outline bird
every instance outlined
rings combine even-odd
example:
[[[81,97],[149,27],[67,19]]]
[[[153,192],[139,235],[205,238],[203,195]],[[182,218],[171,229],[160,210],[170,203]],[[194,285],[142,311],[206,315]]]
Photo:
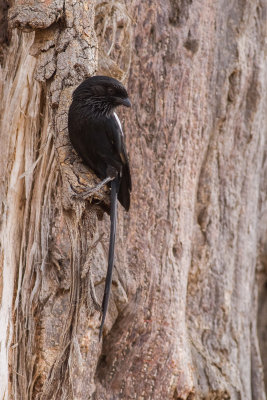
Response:
[[[99,188],[106,184],[110,185],[111,189],[110,212],[110,231],[108,263],[102,307],[102,318],[99,333],[99,340],[101,340],[105,320],[108,308],[108,304],[111,287],[114,258],[116,232],[117,212],[117,198],[127,212],[130,207],[130,195],[132,188],[129,160],[126,149],[124,136],[121,123],[115,109],[120,106],[131,107],[131,103],[127,91],[121,82],[112,77],[104,76],[93,76],[84,80],[74,91],[72,95],[72,102],[69,108],[68,117],[68,129],[70,141],[73,147],[84,163],[94,172],[101,182],[96,188]]]

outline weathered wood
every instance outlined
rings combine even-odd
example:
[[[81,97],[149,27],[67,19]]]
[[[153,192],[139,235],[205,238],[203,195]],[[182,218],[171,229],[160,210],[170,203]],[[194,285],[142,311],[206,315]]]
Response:
[[[86,1],[14,2],[9,13],[9,23],[13,36],[4,54],[1,75],[1,172],[1,298],[0,399],[188,399],[265,399],[262,366],[257,334],[257,279],[260,285],[260,313],[266,306],[266,242],[267,211],[266,151],[267,123],[266,0],[231,2],[220,0],[121,2]],[[120,210],[115,270],[110,307],[102,343],[98,342],[99,304],[102,298],[107,259],[109,219],[103,211],[109,204],[108,189],[96,193],[86,201],[76,200],[71,187],[81,191],[88,185],[94,186],[97,180],[82,164],[70,146],[67,131],[67,112],[73,89],[85,77],[97,73],[109,74],[126,82],[134,108],[121,113],[132,167],[133,183],[132,206],[129,215]],[[266,320],[259,315],[260,345],[266,367]]]

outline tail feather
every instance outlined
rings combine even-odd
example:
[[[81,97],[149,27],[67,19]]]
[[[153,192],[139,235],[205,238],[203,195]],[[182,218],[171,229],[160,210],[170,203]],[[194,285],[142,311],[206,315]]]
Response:
[[[111,225],[110,232],[109,249],[108,262],[108,266],[105,285],[104,295],[102,305],[102,318],[99,333],[99,341],[101,338],[104,324],[107,312],[110,292],[112,280],[112,274],[114,263],[114,257],[115,243],[116,233],[117,211],[117,200],[120,183],[118,176],[111,183],[111,208],[110,215]]]

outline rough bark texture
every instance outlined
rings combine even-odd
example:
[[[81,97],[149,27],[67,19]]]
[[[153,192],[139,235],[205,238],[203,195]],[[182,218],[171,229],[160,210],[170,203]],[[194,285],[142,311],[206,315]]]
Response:
[[[266,0],[242,1],[209,0],[129,1],[37,1],[13,2],[9,14],[10,39],[4,22],[0,37],[6,48],[1,54],[1,168],[1,262],[0,291],[1,297],[0,399],[155,399],[232,399],[265,400],[262,360],[267,374],[266,270],[267,266],[267,170],[266,153],[267,123]],[[133,107],[131,112],[120,112],[124,125],[130,156],[134,186],[130,214],[120,211],[115,270],[109,312],[102,342],[98,342],[99,306],[102,298],[106,267],[109,221],[101,206],[109,204],[108,190],[93,194],[87,201],[77,200],[72,189],[81,191],[89,185],[94,186],[97,180],[82,164],[70,146],[67,131],[67,112],[73,90],[82,79],[95,73],[112,75],[127,83]],[[6,9],[7,3],[3,0],[0,7]]]

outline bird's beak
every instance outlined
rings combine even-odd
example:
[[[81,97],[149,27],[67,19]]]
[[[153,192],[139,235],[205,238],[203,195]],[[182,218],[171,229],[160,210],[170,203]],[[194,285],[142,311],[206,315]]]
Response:
[[[126,98],[121,100],[121,104],[125,106],[130,108],[131,107],[131,103],[129,99],[130,98]]]

